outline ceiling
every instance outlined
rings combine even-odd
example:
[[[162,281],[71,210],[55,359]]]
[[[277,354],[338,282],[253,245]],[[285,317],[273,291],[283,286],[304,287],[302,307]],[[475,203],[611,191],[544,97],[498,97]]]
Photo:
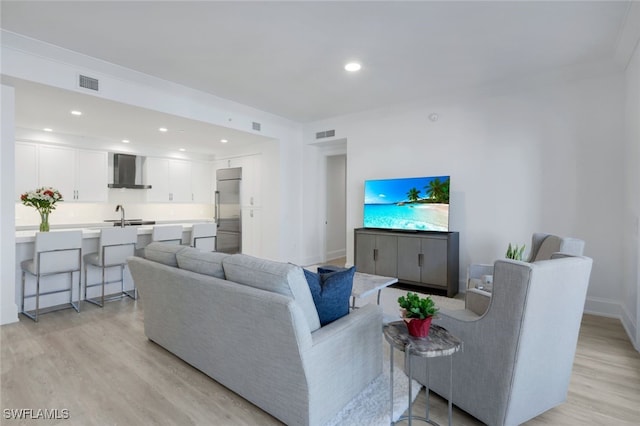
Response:
[[[109,1],[63,2],[10,1],[2,0],[2,29],[30,37],[263,110],[302,123],[410,101],[457,90],[526,77],[566,67],[606,60],[613,61],[614,53],[629,6],[629,1],[532,1],[469,1],[376,1],[223,2],[219,1]],[[362,71],[348,74],[342,67],[350,60],[361,61]]]

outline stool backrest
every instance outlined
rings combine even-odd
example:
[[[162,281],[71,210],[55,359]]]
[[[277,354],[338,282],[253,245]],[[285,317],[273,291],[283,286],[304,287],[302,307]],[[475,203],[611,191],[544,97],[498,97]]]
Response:
[[[34,270],[41,274],[49,274],[74,270],[79,270],[81,263],[82,231],[78,230],[72,231],[37,232],[35,238],[33,263],[34,261]]]
[[[216,223],[197,223],[192,225],[191,239],[190,244],[193,247],[206,251],[214,251],[215,249]]]
[[[152,241],[166,242],[170,244],[181,244],[182,238],[183,229],[182,225],[162,225],[158,226],[154,226],[152,232]]]
[[[137,242],[137,228],[133,227],[115,227],[113,228],[105,228],[101,229],[98,253],[100,264],[105,265],[117,265],[126,263],[127,258],[134,255],[135,251],[135,245]]]

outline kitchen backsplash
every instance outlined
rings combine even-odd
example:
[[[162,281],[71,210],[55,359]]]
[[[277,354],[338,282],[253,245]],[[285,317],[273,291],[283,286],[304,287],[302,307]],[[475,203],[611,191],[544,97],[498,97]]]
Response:
[[[200,220],[213,220],[214,208],[212,204],[133,203],[68,203],[62,202],[56,204],[56,208],[50,215],[49,219],[51,226],[77,224],[97,224],[109,219],[120,219],[120,212],[115,212],[116,205],[121,204],[125,207],[126,219],[137,219],[161,221]],[[41,217],[33,207],[28,207],[16,202],[15,218],[16,226],[38,226]]]

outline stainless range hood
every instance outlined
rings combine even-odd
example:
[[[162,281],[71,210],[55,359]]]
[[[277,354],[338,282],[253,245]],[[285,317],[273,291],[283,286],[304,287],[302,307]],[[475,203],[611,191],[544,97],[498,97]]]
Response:
[[[113,183],[108,185],[109,188],[147,189],[153,188],[151,185],[145,185],[140,183],[136,183],[137,165],[138,160],[135,155],[125,154],[119,154],[117,153],[113,155],[113,168],[114,174],[113,179]]]

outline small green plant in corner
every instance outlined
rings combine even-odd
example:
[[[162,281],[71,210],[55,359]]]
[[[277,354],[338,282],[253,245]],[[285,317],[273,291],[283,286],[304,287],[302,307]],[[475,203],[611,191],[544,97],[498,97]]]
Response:
[[[518,245],[512,246],[510,242],[505,256],[507,259],[511,259],[515,260],[522,261],[523,253],[524,253],[525,245],[519,248]]]
[[[406,296],[402,296],[397,299],[399,305],[404,311],[404,316],[407,318],[412,318],[423,319],[435,315],[439,310],[435,305],[435,303],[429,295],[421,299],[416,293],[408,292]]]

